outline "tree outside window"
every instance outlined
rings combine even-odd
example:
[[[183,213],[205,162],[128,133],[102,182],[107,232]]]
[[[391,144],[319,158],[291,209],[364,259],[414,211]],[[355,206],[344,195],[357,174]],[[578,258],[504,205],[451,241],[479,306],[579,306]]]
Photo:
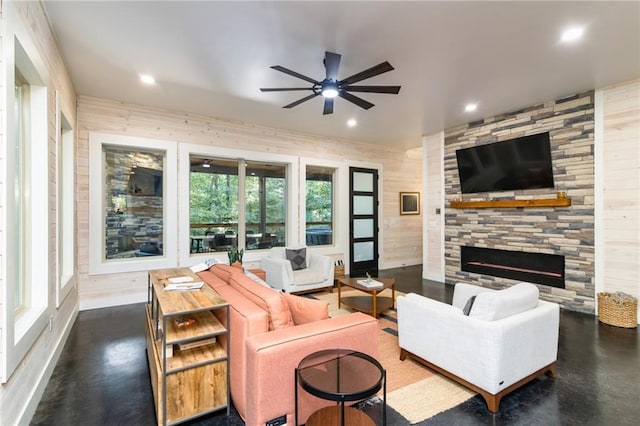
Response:
[[[313,166],[307,166],[306,171],[306,244],[310,246],[317,245],[333,245],[333,221],[334,217],[333,198],[333,178],[335,169],[325,167]]]
[[[285,244],[286,202],[286,166],[197,156],[190,156],[190,223],[191,253],[210,252],[223,252],[232,247],[244,248],[248,250],[263,249]],[[240,227],[240,217],[244,217],[244,235],[239,235]],[[242,167],[245,175],[244,183],[240,181]],[[245,203],[241,204],[241,192]]]

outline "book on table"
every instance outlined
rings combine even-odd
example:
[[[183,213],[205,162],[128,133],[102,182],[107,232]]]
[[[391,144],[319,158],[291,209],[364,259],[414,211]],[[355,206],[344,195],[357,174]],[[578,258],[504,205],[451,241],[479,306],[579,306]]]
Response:
[[[384,283],[371,279],[363,279],[361,280],[357,280],[358,284],[368,288],[371,289],[379,289],[384,287]]]
[[[164,287],[164,291],[181,291],[201,289],[203,285],[203,281],[198,281],[200,282],[195,282],[179,283],[169,284]]]
[[[193,282],[194,278],[190,276],[177,276],[179,277],[174,277],[168,278],[168,281],[172,284],[186,283]]]
[[[180,343],[179,342],[178,347],[180,351],[183,351],[200,347],[210,345],[216,343],[216,337],[209,337],[211,338],[202,339],[194,341],[184,343]]]

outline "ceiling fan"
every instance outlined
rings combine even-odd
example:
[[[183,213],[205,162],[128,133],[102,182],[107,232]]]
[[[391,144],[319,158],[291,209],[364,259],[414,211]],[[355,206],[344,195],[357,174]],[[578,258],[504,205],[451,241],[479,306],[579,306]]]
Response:
[[[381,63],[363,71],[341,80],[337,78],[341,55],[326,51],[324,62],[327,76],[321,82],[279,65],[272,66],[273,69],[312,83],[312,87],[266,88],[261,88],[261,92],[292,91],[312,91],[313,93],[296,101],[284,106],[283,108],[292,108],[302,103],[321,95],[325,98],[323,111],[324,115],[333,113],[334,98],[338,96],[367,110],[375,105],[349,92],[360,92],[398,94],[401,86],[353,86],[353,84],[395,69],[387,61]]]

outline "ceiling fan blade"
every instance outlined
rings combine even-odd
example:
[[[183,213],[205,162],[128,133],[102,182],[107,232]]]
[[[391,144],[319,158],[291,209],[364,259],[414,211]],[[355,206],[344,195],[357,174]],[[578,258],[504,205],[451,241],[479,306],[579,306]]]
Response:
[[[378,93],[397,94],[399,93],[401,86],[348,86],[344,87],[343,85],[343,90],[354,92],[363,92]]]
[[[366,110],[367,110],[374,106],[375,105],[363,99],[344,91],[340,91],[338,95],[344,99],[353,103],[357,105]]]
[[[333,113],[334,99],[335,98],[325,98],[324,102],[323,115],[331,114]]]
[[[324,62],[326,70],[326,78],[332,80],[337,80],[338,71],[340,63],[341,55],[336,53],[325,51],[325,58]]]
[[[260,91],[265,92],[288,91],[294,91],[309,90],[313,90],[312,88],[308,87],[306,88],[260,88]]]
[[[319,84],[321,83],[311,78],[291,70],[281,66],[278,65],[270,67],[273,69],[284,73],[301,79],[309,82],[313,84]]]
[[[306,97],[300,99],[290,104],[283,106],[283,108],[292,108],[315,97],[319,95],[321,93],[314,93]]]
[[[353,75],[339,82],[343,85],[348,85],[366,79],[370,78],[375,76],[389,71],[394,70],[390,63],[385,61],[385,62],[379,64],[368,69]]]

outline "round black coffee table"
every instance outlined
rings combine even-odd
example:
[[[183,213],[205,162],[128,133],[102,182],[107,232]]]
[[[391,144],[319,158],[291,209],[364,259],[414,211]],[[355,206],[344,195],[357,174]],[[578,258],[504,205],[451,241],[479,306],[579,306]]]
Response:
[[[323,408],[312,414],[306,421],[306,426],[320,425],[324,426],[333,425],[374,425],[373,420],[361,411],[351,407],[345,407],[345,402],[362,400],[371,396],[383,388],[383,424],[386,425],[386,372],[380,363],[372,357],[363,353],[346,349],[331,349],[313,353],[305,357],[299,364],[295,372],[295,421],[298,426],[298,385],[307,392],[317,397],[327,400],[336,401],[337,405]]]

